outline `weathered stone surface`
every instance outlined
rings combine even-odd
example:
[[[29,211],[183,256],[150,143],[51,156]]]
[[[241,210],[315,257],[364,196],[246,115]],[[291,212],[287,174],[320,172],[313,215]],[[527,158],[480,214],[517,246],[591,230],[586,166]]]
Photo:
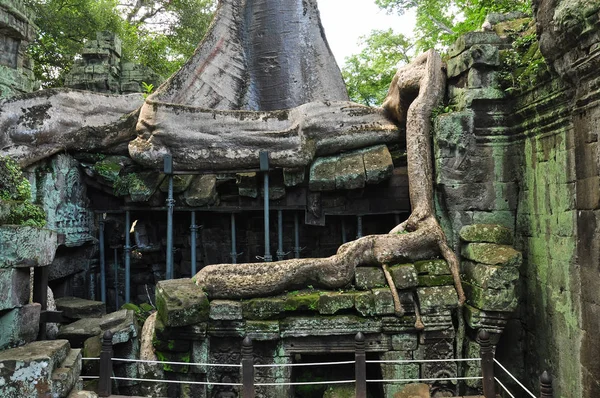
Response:
[[[294,187],[299,185],[303,183],[305,179],[305,168],[284,168],[283,173],[284,185],[287,187]]]
[[[20,308],[16,308],[6,312],[0,317],[0,350],[29,343],[37,339],[39,328],[41,306],[38,302],[24,306]]]
[[[450,78],[455,77],[466,71],[470,68],[476,65],[495,66],[499,65],[499,54],[497,46],[486,44],[475,44],[468,49],[457,56],[448,60],[447,64],[448,68],[448,77]]]
[[[351,385],[330,385],[325,391],[322,398],[340,398],[353,397],[355,393],[355,387]]]
[[[454,57],[460,54],[466,49],[471,47],[475,45],[486,44],[495,44],[497,45],[502,43],[502,39],[494,32],[469,32],[465,34],[460,36],[450,49],[448,55]]]
[[[385,276],[382,269],[377,267],[357,267],[355,273],[355,285],[357,289],[362,290],[369,290],[375,288],[386,286],[386,281]]]
[[[454,286],[444,286],[442,287],[426,287],[417,289],[417,293],[420,301],[421,312],[425,314],[433,312],[438,312],[455,308],[457,307],[457,295]]]
[[[272,298],[259,298],[247,300],[242,302],[243,317],[246,319],[255,320],[263,320],[276,318],[286,310],[286,299],[283,297],[274,297]]]
[[[513,287],[519,281],[519,269],[516,267],[494,266],[490,265],[473,263],[468,261],[463,263],[464,277],[465,281],[484,289],[505,289]]]
[[[421,287],[427,287],[440,286],[453,285],[453,279],[452,275],[442,275],[438,276],[434,275],[419,275],[418,278],[418,285]]]
[[[183,196],[185,203],[190,206],[197,207],[215,204],[218,198],[216,188],[216,175],[201,175],[199,176],[195,176],[190,186]]]
[[[424,260],[415,262],[415,267],[419,275],[431,275],[436,276],[447,275],[451,275],[447,262],[444,260]]]
[[[278,321],[246,321],[246,336],[250,337],[253,340],[261,341],[274,340],[278,340],[280,337],[280,330]]]
[[[362,152],[350,152],[340,156],[337,161],[335,171],[335,190],[349,190],[363,188],[365,185],[366,176],[365,175],[365,169]]]
[[[392,278],[397,289],[406,289],[418,286],[419,285],[419,281],[417,277],[417,272],[415,266],[412,264],[404,264],[395,266],[389,268],[389,271],[392,276]]]
[[[236,174],[236,184],[238,188],[239,194],[241,196],[256,198],[258,197],[258,181],[256,172],[252,172],[250,173],[240,173]]]
[[[339,315],[337,316],[292,317],[288,317],[280,321],[280,333],[282,338],[291,337],[319,336],[342,335],[354,335],[359,332],[368,333],[377,333],[381,331],[382,323],[380,319],[346,315]]]
[[[159,185],[163,181],[163,176],[157,172],[152,171],[148,172],[130,173],[126,175],[126,188],[132,202],[147,202],[157,190]]]
[[[394,167],[392,157],[386,145],[381,145],[367,149],[363,151],[363,156],[366,181],[367,184],[377,184],[390,178],[392,175]]]
[[[188,189],[194,178],[194,175],[173,175],[173,191],[175,194],[184,192]],[[169,179],[165,177],[159,187],[160,191],[166,193],[168,192]]]
[[[354,307],[355,299],[354,294],[346,293],[347,294],[342,293],[333,292],[320,295],[318,305],[319,313],[323,315],[332,315],[336,313],[341,310],[351,309]]]
[[[336,157],[327,157],[323,158],[319,158],[315,160],[310,169],[309,180],[309,189],[312,191],[331,191],[335,190],[335,182],[337,159]]]
[[[47,229],[25,226],[6,226],[0,226],[0,268],[45,266],[51,264],[54,258],[58,244],[57,236],[56,232]]]
[[[504,245],[513,245],[513,236],[512,231],[507,228],[500,225],[488,224],[474,224],[465,226],[460,231],[460,237],[464,242],[481,243],[492,243]]]
[[[60,339],[67,339],[74,348],[82,348],[84,343],[88,338],[99,335],[103,330],[100,328],[101,318],[91,318],[87,319],[82,319],[67,325],[62,326],[60,329],[57,337]]]
[[[30,274],[28,269],[20,269],[13,268],[9,269],[0,269],[0,310],[11,309],[23,305],[27,302],[29,295]]]
[[[82,357],[80,349],[71,349],[67,356],[57,369],[54,370],[51,377],[52,385],[51,391],[53,396],[60,397],[64,397],[68,395],[79,381],[79,377],[81,373]]]
[[[153,344],[155,325],[158,313],[155,312],[148,317],[142,328],[141,336],[140,359],[146,361],[154,361],[158,360]],[[138,364],[138,372],[141,378],[148,379],[160,380],[164,378],[164,371],[161,364],[145,363],[142,362]],[[161,383],[150,382],[146,383],[142,383],[142,395],[147,396],[167,396],[167,387],[166,383]]]
[[[134,311],[132,310],[123,309],[106,315],[101,318],[100,326],[102,333],[109,330],[113,333],[112,343],[115,345],[125,343],[137,338],[139,334],[137,321],[136,320]]]
[[[520,266],[522,259],[522,254],[510,246],[487,243],[469,243],[471,244],[464,245],[461,250],[463,257],[478,263],[493,265],[508,266],[516,267]]]
[[[382,363],[381,365],[382,379],[387,380],[410,379],[414,379],[419,378],[419,364],[406,364]],[[405,351],[389,351],[379,355],[380,360],[388,361],[392,361],[412,359],[411,355]],[[384,396],[389,397],[395,397],[398,392],[401,391],[405,383],[384,383]]]
[[[390,290],[385,288],[381,289],[375,289],[371,292],[362,292],[355,295],[355,308],[360,314],[364,316],[389,315],[394,314],[394,304]]]
[[[418,335],[413,333],[404,333],[402,334],[396,334],[392,335],[392,339],[391,343],[393,351],[412,351],[417,349],[418,345]]]
[[[238,320],[242,319],[242,303],[238,301],[226,300],[214,300],[210,302],[210,310],[209,315],[210,319],[215,320]]]
[[[489,311],[493,311],[510,312],[515,310],[518,303],[515,287],[503,289],[484,289],[474,285],[464,282],[464,287],[467,298],[467,302],[474,307],[477,308]]]
[[[98,394],[96,392],[83,390],[76,390],[74,389],[68,396],[67,398],[98,398]]]
[[[0,396],[8,398],[37,397],[42,396],[52,391],[53,383],[51,379],[52,372],[62,364],[70,350],[69,342],[64,340],[34,342],[24,346],[0,352]]]
[[[62,311],[64,316],[72,319],[95,318],[100,318],[106,314],[106,305],[102,302],[83,299],[75,297],[64,297],[55,299],[57,310]]]
[[[511,312],[506,312],[482,310],[467,304],[465,306],[465,319],[470,328],[476,330],[482,328],[494,333],[500,334],[502,333],[507,322],[512,315]]]
[[[170,327],[177,327],[191,325],[208,319],[209,311],[209,303],[207,298],[203,291],[189,279],[179,279],[161,281],[157,284],[156,291],[156,300],[159,316],[164,324]]]

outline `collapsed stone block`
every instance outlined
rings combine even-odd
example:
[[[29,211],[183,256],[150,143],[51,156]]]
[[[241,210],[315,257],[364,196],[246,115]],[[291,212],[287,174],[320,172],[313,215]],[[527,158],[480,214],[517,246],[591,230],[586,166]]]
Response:
[[[26,303],[28,299],[30,278],[29,271],[28,269],[23,269],[12,268],[8,269],[0,269],[0,311],[18,307]]]
[[[57,310],[62,311],[64,316],[72,319],[95,318],[100,318],[106,314],[106,305],[102,302],[83,299],[75,297],[64,297],[55,299]]]
[[[5,225],[0,227],[0,268],[29,267],[45,266],[51,264],[54,258],[58,244],[58,238],[56,232],[46,229],[26,226]]]
[[[156,285],[156,302],[160,319],[167,327],[177,327],[191,325],[208,319],[209,311],[209,301],[202,289],[193,283],[191,279],[178,279],[161,281]]]
[[[493,243],[503,245],[513,245],[513,236],[512,231],[507,228],[500,225],[492,224],[473,224],[462,227],[459,234],[461,239],[466,242],[475,243]]]
[[[32,303],[19,308],[16,308],[4,313],[0,318],[0,350],[25,344],[36,340],[39,330],[39,326],[41,307],[40,303]]]
[[[522,261],[522,254],[510,246],[502,245],[498,245],[490,243],[470,243],[462,247],[462,256],[468,259],[478,263],[493,265],[519,267]]]

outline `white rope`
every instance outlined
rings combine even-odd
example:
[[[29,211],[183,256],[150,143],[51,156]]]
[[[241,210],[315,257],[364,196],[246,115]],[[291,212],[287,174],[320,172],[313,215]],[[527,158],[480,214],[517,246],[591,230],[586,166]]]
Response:
[[[412,360],[367,360],[366,363],[373,363],[371,364],[380,363],[395,363],[399,364],[422,363],[427,363],[450,362],[467,362],[471,361],[476,362],[480,362],[482,358],[464,358],[460,359],[446,359]]]
[[[519,386],[533,398],[536,398],[536,396],[532,393],[520,382],[499,362],[496,358],[494,358],[494,362],[512,378]]]
[[[173,365],[192,366],[196,366],[219,367],[231,367],[240,368],[242,364],[218,364],[198,363],[176,362],[159,361],[147,360],[141,360],[121,358],[112,358],[111,361],[124,362],[140,363],[161,364]]]
[[[496,376],[495,378],[495,380],[503,389],[511,398],[515,398],[514,396],[504,385]]]
[[[344,380],[340,381],[324,381],[316,382],[318,381],[312,382],[301,382],[279,383],[255,383],[254,386],[293,386],[314,385],[318,385],[341,384],[352,384],[356,382],[355,380]]]
[[[468,380],[481,380],[484,378],[480,376],[478,377],[461,377],[439,378],[432,378],[410,379],[399,379],[377,380],[367,380],[368,383],[396,383],[429,381],[445,381]]]
[[[149,379],[131,378],[115,377],[111,377],[112,380],[130,381],[151,382],[163,383],[182,384],[205,385],[229,386],[242,386],[242,383],[227,383],[209,382],[187,381],[165,380]]]
[[[290,367],[313,366],[325,366],[336,365],[355,364],[354,360],[350,361],[331,362],[317,363],[302,363],[280,364],[255,364],[254,366],[255,368],[268,367]]]

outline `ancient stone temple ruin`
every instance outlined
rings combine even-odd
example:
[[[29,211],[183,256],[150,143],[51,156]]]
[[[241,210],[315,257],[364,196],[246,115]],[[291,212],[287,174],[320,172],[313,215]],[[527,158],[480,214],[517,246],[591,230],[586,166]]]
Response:
[[[0,364],[0,396],[85,396],[98,389],[99,357],[104,344],[112,347],[114,358],[159,362],[113,361],[113,393],[143,396],[237,397],[241,396],[243,338],[251,338],[257,397],[333,397],[348,391],[333,384],[301,385],[311,381],[353,380],[356,335],[363,334],[367,363],[368,397],[400,397],[410,380],[423,380],[431,396],[481,395],[481,363],[444,361],[479,357],[479,330],[489,331],[496,358],[537,394],[539,373],[547,369],[554,377],[555,397],[599,397],[596,342],[598,289],[597,215],[599,184],[597,144],[600,4],[583,0],[534,1],[533,16],[491,14],[483,30],[464,35],[442,56],[431,50],[399,69],[382,108],[371,108],[349,102],[341,75],[325,39],[315,1],[220,0],[212,26],[191,60],[147,98],[136,92],[143,77],[120,63],[118,39],[104,33],[89,42],[67,83],[75,88],[34,91],[34,83],[17,83],[15,76],[29,76],[23,49],[34,33],[25,5],[16,0],[0,2],[2,51],[0,62],[0,116]],[[321,362],[349,362],[341,367],[296,366]]]

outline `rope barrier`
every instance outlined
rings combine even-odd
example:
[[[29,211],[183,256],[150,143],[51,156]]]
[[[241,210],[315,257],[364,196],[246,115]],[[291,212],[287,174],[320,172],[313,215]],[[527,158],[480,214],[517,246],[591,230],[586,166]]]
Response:
[[[533,398],[537,397],[532,393],[520,382],[499,362],[496,358],[494,358],[494,362],[520,386],[527,394]]]
[[[280,364],[255,364],[254,366],[255,368],[276,367],[291,367],[314,366],[325,366],[338,365],[355,364],[354,360],[350,361],[331,362],[315,363],[302,363]]]
[[[241,368],[241,364],[218,364],[198,363],[176,362],[161,361],[145,360],[141,360],[122,358],[112,358],[111,361],[124,362],[139,363],[162,364],[171,365],[194,366],[219,367],[224,367]]]
[[[254,386],[296,386],[315,385],[319,385],[342,384],[352,384],[356,382],[356,380],[343,380],[341,381],[330,381],[300,382],[278,383],[255,383]]]
[[[495,378],[495,380],[503,389],[511,398],[515,398],[514,396],[504,385],[496,376]]]
[[[167,380],[149,379],[133,378],[115,377],[111,377],[111,380],[131,381],[150,382],[164,383],[181,384],[204,385],[228,386],[242,386],[242,383],[228,383],[210,382],[188,381]]]
[[[409,379],[398,379],[376,380],[367,380],[367,383],[399,383],[410,382],[433,381],[445,381],[468,380],[481,380],[484,378],[480,376],[478,377],[461,377],[439,378],[431,378]]]
[[[367,360],[366,363],[378,364],[385,363],[410,364],[413,363],[428,363],[451,362],[467,362],[471,361],[476,362],[480,362],[482,358],[464,358],[462,359],[446,359],[414,360]]]

